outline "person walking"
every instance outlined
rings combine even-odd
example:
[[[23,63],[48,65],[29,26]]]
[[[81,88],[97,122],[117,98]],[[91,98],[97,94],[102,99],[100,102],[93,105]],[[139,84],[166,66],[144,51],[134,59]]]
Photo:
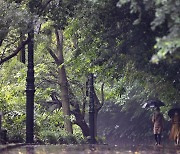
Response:
[[[171,119],[172,125],[169,137],[171,141],[172,140],[173,140],[176,146],[177,145],[179,144],[180,136],[180,116],[178,112],[175,112]]]
[[[156,107],[156,109],[154,113],[153,114],[152,119],[153,125],[153,129],[154,137],[156,142],[155,145],[160,145],[161,143],[161,135],[163,128],[164,122],[164,118],[162,113],[160,113],[160,108],[158,107]]]

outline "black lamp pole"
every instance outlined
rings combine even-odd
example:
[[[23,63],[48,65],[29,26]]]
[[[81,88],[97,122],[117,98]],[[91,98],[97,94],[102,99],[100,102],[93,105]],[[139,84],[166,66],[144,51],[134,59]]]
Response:
[[[95,144],[96,142],[95,138],[94,121],[95,110],[94,109],[94,79],[93,74],[92,72],[89,76],[89,84],[90,94],[89,109],[89,123],[90,139],[90,144]]]
[[[28,66],[27,75],[26,82],[27,80],[26,89],[26,143],[33,143],[34,141],[34,94],[35,92],[34,79],[35,81],[34,76],[34,29],[35,28],[31,27],[31,31],[28,34],[29,41],[28,46]]]

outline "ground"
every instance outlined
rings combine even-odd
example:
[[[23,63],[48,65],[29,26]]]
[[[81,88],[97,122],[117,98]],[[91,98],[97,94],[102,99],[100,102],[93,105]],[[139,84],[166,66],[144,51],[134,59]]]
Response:
[[[7,145],[0,145],[0,153],[3,154],[180,154],[180,146],[168,145],[157,146],[151,145],[136,145],[138,146],[132,145],[115,146],[105,145],[92,145],[88,144],[80,145],[37,145],[17,144],[9,144]]]

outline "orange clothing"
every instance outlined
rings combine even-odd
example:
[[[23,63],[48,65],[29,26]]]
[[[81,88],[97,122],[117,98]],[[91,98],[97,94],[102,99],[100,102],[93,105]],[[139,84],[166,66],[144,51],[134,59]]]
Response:
[[[172,119],[172,125],[169,137],[171,140],[176,140],[177,137],[180,137],[180,117],[178,115],[174,115],[174,117]]]

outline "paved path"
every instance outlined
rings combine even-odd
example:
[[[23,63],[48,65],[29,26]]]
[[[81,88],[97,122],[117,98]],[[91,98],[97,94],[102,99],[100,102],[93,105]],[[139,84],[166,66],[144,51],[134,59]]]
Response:
[[[165,145],[161,147],[153,146],[146,146],[142,145],[134,146],[129,145],[125,146],[118,146],[98,145],[87,145],[89,144],[83,145],[33,145],[17,144],[11,145],[1,145],[0,148],[0,154],[180,154],[180,146],[177,147],[172,145],[173,146],[169,146]]]

